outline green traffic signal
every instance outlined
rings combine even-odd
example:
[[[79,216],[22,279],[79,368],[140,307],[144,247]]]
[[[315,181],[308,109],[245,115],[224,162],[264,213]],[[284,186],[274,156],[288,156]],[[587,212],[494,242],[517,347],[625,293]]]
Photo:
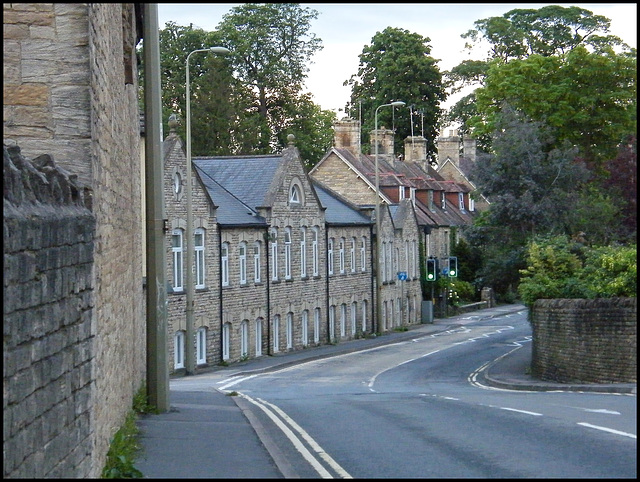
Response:
[[[457,277],[458,273],[457,266],[457,257],[453,256],[449,257],[449,272],[448,270],[449,277]]]
[[[437,277],[437,269],[436,260],[434,259],[427,259],[427,269],[426,280],[429,281],[435,281]]]

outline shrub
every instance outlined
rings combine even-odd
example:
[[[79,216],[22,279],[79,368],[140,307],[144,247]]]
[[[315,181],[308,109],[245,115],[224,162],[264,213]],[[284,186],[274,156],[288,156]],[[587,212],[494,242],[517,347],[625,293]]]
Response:
[[[538,299],[565,298],[583,298],[588,299],[617,296],[624,297],[636,297],[637,254],[635,245],[623,246],[587,247],[569,240],[566,236],[554,236],[552,237],[538,237],[529,243],[527,251],[527,268],[519,271],[522,276],[518,290],[520,297],[525,305],[530,306]]]

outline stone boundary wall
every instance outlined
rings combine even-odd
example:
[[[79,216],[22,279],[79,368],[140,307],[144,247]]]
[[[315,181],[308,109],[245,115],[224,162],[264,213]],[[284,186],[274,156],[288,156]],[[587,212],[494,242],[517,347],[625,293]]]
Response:
[[[3,148],[4,166],[4,216],[3,220],[4,264],[3,378],[4,388],[3,408],[4,430],[3,442],[4,464],[4,478],[85,478],[91,474],[94,439],[91,414],[93,403],[94,328],[92,324],[94,303],[93,264],[95,218],[91,211],[91,193],[77,184],[76,178],[55,165],[51,156],[45,154],[30,162],[23,158],[17,146]]]
[[[637,298],[603,298],[594,300],[578,299],[542,299],[535,302],[530,315],[533,335],[532,343],[532,374],[537,378],[559,382],[606,383],[635,383],[637,379]]]

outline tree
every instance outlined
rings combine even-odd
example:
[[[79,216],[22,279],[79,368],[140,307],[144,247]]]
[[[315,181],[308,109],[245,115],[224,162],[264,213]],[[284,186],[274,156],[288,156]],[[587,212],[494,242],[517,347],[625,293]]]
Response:
[[[573,227],[575,197],[589,179],[589,173],[585,167],[576,161],[575,150],[569,146],[555,149],[553,138],[542,124],[533,122],[505,104],[501,111],[493,136],[494,156],[480,156],[470,177],[491,203],[489,210],[481,215],[471,228],[465,229],[465,237],[471,245],[481,250],[485,256],[483,268],[479,270],[478,284],[492,286],[498,294],[516,290],[519,278],[519,270],[523,268],[525,246],[529,239],[537,234],[565,233]]]
[[[298,4],[282,3],[270,3],[262,4],[248,3],[232,8],[219,24],[217,31],[224,45],[232,50],[231,57],[236,76],[253,96],[252,106],[257,112],[261,121],[258,127],[259,135],[257,148],[265,153],[273,151],[278,145],[277,139],[279,130],[293,114],[288,107],[300,94],[308,70],[307,66],[313,54],[322,47],[320,39],[310,32],[310,22],[318,16],[318,11],[302,7]]]
[[[610,20],[602,16],[594,15],[591,11],[577,7],[546,6],[537,10],[529,9],[514,9],[499,17],[492,17],[475,21],[475,27],[461,36],[469,41],[466,45],[469,50],[488,43],[489,49],[483,60],[466,60],[445,74],[448,86],[455,92],[465,86],[483,86],[491,63],[504,64],[516,59],[523,60],[532,55],[538,55],[546,57],[566,55],[577,47],[585,47],[592,53],[605,53],[612,48],[618,48],[625,52],[631,50],[619,38],[609,34]],[[455,110],[451,114],[452,118],[464,124],[468,119],[463,117],[457,118]]]
[[[636,130],[637,64],[635,56],[624,54],[617,54],[610,49],[603,53],[589,52],[581,45],[563,56],[546,56],[535,54],[521,60],[513,60],[505,64],[498,61],[492,62],[483,87],[475,91],[479,116],[469,122],[474,130],[479,135],[494,131],[500,112],[501,103],[506,102],[530,118],[544,123],[551,128],[558,143],[566,141],[578,147],[584,160],[597,166],[601,165],[606,159],[615,157],[620,141]]]
[[[375,34],[370,45],[366,45],[359,57],[360,61],[357,74],[352,75],[344,84],[351,87],[351,95],[347,110],[356,119],[361,107],[363,115],[362,124],[363,146],[369,146],[369,133],[375,128],[375,111],[381,105],[400,100],[423,113],[423,117],[415,117],[414,129],[421,133],[421,125],[424,121],[424,136],[427,140],[427,153],[435,153],[435,145],[438,135],[438,124],[440,112],[440,103],[446,99],[441,74],[431,54],[430,39],[403,29],[389,27]],[[378,128],[385,126],[396,130],[396,139],[402,141],[412,133],[409,108],[391,108],[379,110],[378,119]]]

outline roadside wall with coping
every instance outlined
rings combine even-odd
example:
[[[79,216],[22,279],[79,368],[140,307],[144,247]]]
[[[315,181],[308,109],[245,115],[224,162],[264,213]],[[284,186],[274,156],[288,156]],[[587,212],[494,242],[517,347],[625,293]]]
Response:
[[[532,334],[532,374],[537,378],[559,382],[603,383],[635,383],[637,379],[637,298],[605,298],[592,300],[580,299],[542,299],[535,302],[531,312]]]
[[[89,191],[81,188],[75,183],[75,178],[54,165],[51,156],[41,156],[32,163],[21,157],[18,147],[4,147],[4,217],[3,221],[4,263],[3,380],[5,392],[3,407],[4,432],[3,443],[5,478],[85,478],[91,474],[93,443],[92,417],[94,380],[92,370],[95,355],[93,318],[94,302],[93,277],[95,218],[91,212]]]

